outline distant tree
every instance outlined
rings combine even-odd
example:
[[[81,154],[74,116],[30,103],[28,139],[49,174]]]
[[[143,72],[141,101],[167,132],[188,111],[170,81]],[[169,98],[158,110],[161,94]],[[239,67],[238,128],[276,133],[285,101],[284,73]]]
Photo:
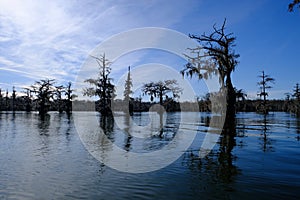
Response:
[[[31,90],[29,88],[25,88],[25,93],[26,95],[24,97],[26,104],[26,111],[29,112],[31,111],[32,107],[32,101]]]
[[[13,85],[12,99],[12,110],[15,111],[15,108],[16,104],[15,106],[16,100],[16,91],[14,86]]]
[[[130,100],[130,96],[133,92],[132,89],[131,89],[133,85],[132,82],[130,71],[130,65],[128,68],[128,72],[127,77],[124,88],[124,101],[128,102]]]
[[[129,96],[133,93],[132,88],[133,85],[130,72],[130,65],[128,68],[128,72],[127,77],[124,88],[124,100],[125,104],[128,104],[129,106],[129,114],[132,115],[133,111],[133,107],[131,99],[131,96]]]
[[[2,111],[2,104],[3,98],[2,93],[2,89],[0,87],[0,111]]]
[[[102,115],[110,115],[112,114],[111,107],[111,102],[115,95],[114,92],[116,87],[112,84],[112,80],[109,76],[111,72],[111,66],[110,68],[111,63],[107,58],[106,60],[105,54],[104,54],[97,57],[92,56],[96,61],[99,67],[99,74],[97,78],[94,79],[92,78],[84,80],[91,85],[96,86],[94,87],[84,88],[84,90],[83,94],[86,96],[98,96],[100,99],[100,111]]]
[[[10,110],[9,109],[9,103],[8,90],[6,90],[5,103],[6,111]]]
[[[246,92],[241,89],[233,88],[235,89],[236,97],[236,111],[244,111],[245,109],[245,103],[244,103],[247,96]]]
[[[300,101],[300,88],[299,83],[297,83],[294,88],[293,91],[292,97],[293,96],[299,103]]]
[[[75,94],[72,94],[74,90],[72,88],[71,90],[72,84],[71,82],[68,82],[67,86],[65,88],[66,101],[66,105],[64,106],[66,106],[65,110],[66,108],[66,113],[69,114],[72,112],[72,100],[77,97]]]
[[[295,113],[299,116],[300,116],[300,88],[299,83],[297,83],[294,88],[293,91],[292,97],[294,98],[294,102],[293,109],[290,110]]]
[[[293,2],[288,5],[288,8],[289,12],[293,12],[294,8],[295,7],[296,7],[300,8],[300,0],[293,0]]]
[[[261,98],[263,97],[263,103],[259,106],[261,106],[258,111],[261,112],[261,111],[265,114],[269,113],[268,112],[267,105],[267,97],[269,93],[266,91],[271,88],[273,88],[268,84],[271,83],[275,84],[275,79],[271,77],[269,76],[271,75],[266,75],[264,71],[263,70],[261,75],[259,75],[259,78],[261,78],[261,82],[260,80],[257,84],[259,85],[260,91],[257,95]]]
[[[291,99],[292,94],[290,93],[284,93],[285,97],[286,102],[287,101],[290,101]]]
[[[61,84],[60,86],[55,86],[55,90],[54,93],[56,97],[56,105],[59,112],[60,113],[64,112],[63,111],[63,109],[64,105],[63,107],[62,93],[64,92],[64,88]]]
[[[172,94],[173,98],[179,98],[181,93],[182,93],[182,90],[178,85],[177,81],[174,78],[173,80],[169,80],[154,82],[152,82],[144,84],[142,89],[143,93],[148,95],[150,96],[150,100],[152,101],[155,99],[153,98],[158,96],[160,105],[163,105],[163,97],[168,98],[168,94]]]
[[[282,108],[283,106],[283,111],[287,112],[291,112],[291,105],[292,107],[291,102],[291,100],[292,94],[288,92],[283,94],[286,96],[285,97],[285,98]]]
[[[54,80],[52,79],[43,79],[45,80],[36,81],[34,85],[31,86],[31,91],[37,95],[37,101],[39,106],[38,110],[40,115],[45,115],[48,111],[50,107],[50,100],[54,98],[53,97],[55,89],[54,84]]]
[[[193,74],[197,74],[199,79],[206,79],[214,74],[218,73],[220,77],[220,92],[226,92],[226,111],[225,126],[230,126],[234,122],[235,114],[235,106],[236,100],[235,91],[232,83],[231,76],[232,73],[235,69],[238,63],[237,58],[239,58],[239,54],[235,53],[234,49],[236,37],[234,37],[232,33],[226,34],[225,31],[226,19],[225,19],[221,28],[217,28],[214,24],[212,33],[208,35],[204,33],[203,35],[199,36],[194,35],[190,35],[190,38],[197,40],[201,46],[196,49],[191,49],[192,53],[197,53],[197,57],[191,57],[187,56],[189,63],[185,65],[185,68],[181,71],[182,75],[190,76],[191,78]],[[200,54],[200,52],[204,52],[204,55]]]
[[[246,99],[247,95],[246,92],[243,91],[243,89],[239,89],[239,90],[235,88],[236,97],[236,101],[241,101],[242,99],[242,101]]]

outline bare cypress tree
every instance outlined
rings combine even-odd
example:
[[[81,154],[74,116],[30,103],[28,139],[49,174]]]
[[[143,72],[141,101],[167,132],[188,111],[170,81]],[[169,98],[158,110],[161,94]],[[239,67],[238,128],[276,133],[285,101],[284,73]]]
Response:
[[[236,54],[234,50],[236,37],[234,37],[232,33],[226,34],[225,31],[226,19],[225,19],[222,26],[218,29],[214,24],[212,33],[207,35],[205,33],[200,36],[194,35],[190,35],[190,38],[197,40],[201,46],[195,49],[191,49],[191,53],[197,53],[196,57],[190,57],[186,55],[189,61],[189,62],[181,72],[184,77],[184,75],[192,77],[194,74],[198,76],[199,79],[206,79],[215,74],[218,73],[220,77],[220,93],[226,92],[226,112],[225,125],[224,129],[230,129],[234,126],[235,116],[235,109],[236,97],[234,88],[232,83],[231,76],[232,73],[235,69],[238,63],[237,58],[239,58],[239,54]],[[199,52],[204,51],[203,55]]]
[[[85,88],[83,94],[86,96],[98,96],[100,99],[100,113],[103,115],[110,115],[112,114],[111,107],[111,102],[115,95],[114,93],[115,89],[113,83],[112,85],[112,80],[109,76],[111,72],[111,66],[110,68],[111,63],[107,58],[106,60],[105,54],[104,54],[97,57],[92,56],[96,61],[99,67],[99,75],[97,78],[93,79],[94,78],[87,79],[84,81],[95,87]]]
[[[269,76],[271,75],[266,75],[264,71],[261,72],[263,73],[259,76],[261,79],[262,80],[258,82],[259,88],[260,86],[260,91],[257,95],[261,97],[259,98],[263,97],[263,101],[261,105],[258,108],[258,112],[264,112],[262,113],[266,114],[268,113],[267,102],[267,97],[269,93],[268,94],[267,90],[273,88],[268,84],[271,83],[275,84],[275,79],[271,77]]]

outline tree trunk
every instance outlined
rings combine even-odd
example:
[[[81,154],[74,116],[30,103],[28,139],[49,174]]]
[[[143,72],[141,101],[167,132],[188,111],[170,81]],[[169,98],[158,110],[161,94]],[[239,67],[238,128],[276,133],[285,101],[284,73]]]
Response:
[[[161,105],[163,105],[163,98],[162,89],[159,94],[160,104]]]
[[[226,84],[227,93],[226,98],[226,114],[224,126],[224,133],[229,135],[233,135],[234,133],[230,130],[234,130],[235,124],[235,112],[236,114],[235,108],[236,98],[235,91],[232,84],[231,80],[230,73],[227,75]]]

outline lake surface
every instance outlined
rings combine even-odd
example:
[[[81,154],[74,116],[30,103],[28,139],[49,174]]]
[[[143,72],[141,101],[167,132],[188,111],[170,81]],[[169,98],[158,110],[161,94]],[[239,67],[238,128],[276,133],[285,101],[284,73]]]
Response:
[[[0,113],[0,199],[148,199],[284,199],[300,199],[300,119],[288,113],[271,113],[267,117],[254,113],[237,113],[236,137],[220,137],[217,143],[209,154],[200,159],[198,155],[199,149],[209,129],[210,114],[204,113],[184,113],[185,117],[189,117],[191,123],[182,120],[182,113],[169,113],[164,119],[162,132],[156,127],[147,126],[152,119],[148,113],[134,114],[131,122],[145,129],[138,133],[151,132],[152,136],[140,137],[128,129],[126,118],[120,113],[114,122],[110,119],[102,120],[98,114],[81,112],[74,112],[70,118],[65,114],[51,113],[42,120],[37,113],[18,113]],[[107,166],[96,159],[90,154],[77,131],[76,121],[86,121],[85,135],[93,134],[101,127],[107,138],[126,153],[133,152],[141,154],[159,150],[172,143],[174,149],[176,135],[182,123],[185,134],[196,133],[192,144],[187,150],[182,152],[178,159],[169,165],[160,169],[146,173],[126,173]],[[112,147],[95,139],[96,151],[109,152]],[[99,121],[100,127],[90,126],[89,121],[96,117]],[[156,159],[164,161],[163,155]]]

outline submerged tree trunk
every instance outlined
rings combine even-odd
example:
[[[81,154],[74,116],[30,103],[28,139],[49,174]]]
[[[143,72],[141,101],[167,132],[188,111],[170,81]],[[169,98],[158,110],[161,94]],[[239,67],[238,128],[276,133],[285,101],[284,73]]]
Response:
[[[233,134],[231,130],[234,130],[235,125],[235,115],[236,111],[235,107],[236,99],[236,94],[233,86],[231,80],[230,74],[227,75],[226,84],[226,93],[227,91],[226,100],[226,113],[224,125],[224,133],[227,134],[231,135]]]

